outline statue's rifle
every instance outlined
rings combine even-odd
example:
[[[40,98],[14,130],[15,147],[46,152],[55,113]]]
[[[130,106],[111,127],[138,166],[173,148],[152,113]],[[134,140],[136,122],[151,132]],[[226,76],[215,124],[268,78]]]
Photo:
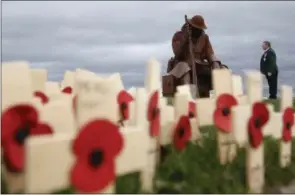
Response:
[[[196,96],[197,98],[200,97],[199,95],[198,78],[197,80],[196,67],[193,53],[193,49],[191,39],[191,30],[189,29],[189,25],[187,17],[187,15],[185,15],[186,29],[186,30],[188,34],[188,38],[189,54],[189,63],[192,70],[192,79],[194,86],[195,84],[196,90]]]

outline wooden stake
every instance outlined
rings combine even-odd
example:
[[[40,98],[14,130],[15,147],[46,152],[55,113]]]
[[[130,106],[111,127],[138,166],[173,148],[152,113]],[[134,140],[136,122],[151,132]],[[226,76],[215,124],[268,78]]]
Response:
[[[15,104],[22,103],[26,103],[30,102],[33,96],[31,74],[28,63],[24,62],[6,62],[2,63],[2,70],[1,74],[2,78],[2,92],[6,92],[2,94],[2,111],[6,109],[8,107]]]
[[[233,141],[234,137],[232,132],[226,133],[223,132],[219,130],[217,133],[218,145],[218,153],[219,159],[221,164],[225,164],[232,161],[235,158],[236,154],[236,147]],[[213,86],[216,98],[221,95],[224,94],[232,94],[233,92],[232,76],[230,71],[226,69],[216,69],[214,70],[213,71]]]
[[[263,192],[264,182],[264,150],[263,143],[257,148],[252,148],[249,143],[247,148],[246,161],[247,181],[250,193],[261,193]],[[260,72],[254,71],[249,71],[251,72],[247,72],[247,94],[249,99],[249,103],[252,105],[253,103],[258,102],[262,100],[262,76]],[[248,131],[248,124],[247,122],[247,126],[242,128],[244,128]]]
[[[28,138],[25,149],[26,153],[25,164],[25,193],[51,193],[55,191],[67,189],[70,185],[69,181],[69,173],[73,163],[74,157],[73,159],[71,144],[73,139],[73,135],[65,134],[59,134],[52,136],[35,136]]]
[[[30,69],[32,81],[32,89],[35,93],[35,91],[39,91],[44,92],[45,90],[45,84],[47,80],[47,70],[45,69]]]
[[[286,142],[282,139],[281,138],[280,147],[280,166],[284,168],[290,165],[292,156],[292,141]],[[284,112],[286,108],[294,106],[293,105],[293,90],[291,86],[288,86],[285,85],[281,86],[281,103],[280,101],[281,106],[281,110],[282,114]],[[294,124],[293,126],[293,131],[294,129]],[[281,137],[282,135],[282,130],[281,132]],[[283,129],[282,127],[281,130]],[[282,118],[281,119],[282,121]]]
[[[196,101],[197,119],[199,127],[210,125],[213,125],[213,114],[216,107],[215,99],[213,98],[201,98],[196,100]]]
[[[55,101],[52,101],[45,105],[40,113],[40,120],[46,123],[52,127],[54,131],[55,135],[57,133],[76,134],[78,130],[75,124],[75,120],[74,115],[72,111],[72,101],[68,100],[59,100]]]
[[[251,115],[252,110],[251,105],[238,105],[232,108],[232,128],[235,142],[237,143],[240,148],[244,148],[245,147],[249,144],[248,141],[248,130],[247,128],[249,119]]]

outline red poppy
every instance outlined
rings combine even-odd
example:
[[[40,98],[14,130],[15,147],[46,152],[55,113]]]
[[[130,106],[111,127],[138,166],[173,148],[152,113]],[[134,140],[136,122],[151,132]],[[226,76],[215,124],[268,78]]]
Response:
[[[237,105],[237,101],[234,96],[233,96],[229,94],[221,94],[217,99],[216,104],[216,108],[214,112],[214,122],[217,127],[222,131],[226,133],[230,133],[232,131],[231,118],[231,108],[236,105]]]
[[[195,102],[189,102],[188,108],[189,107],[188,111],[188,115],[191,119],[192,118],[196,117],[196,106]]]
[[[93,120],[87,124],[82,128],[77,136],[73,142],[73,152],[76,157],[76,161],[71,171],[71,182],[78,191],[87,193],[92,192],[96,192],[100,191],[110,184],[116,178],[115,171],[115,157],[119,154],[123,147],[123,138],[119,131],[117,126],[107,120]]]
[[[283,133],[282,137],[285,142],[288,142],[292,140],[292,127],[294,124],[294,112],[292,108],[290,107],[289,107],[285,109],[283,115]]]
[[[261,102],[256,102],[258,103],[254,103],[252,109],[252,115],[249,120],[248,124],[248,128],[249,140],[250,144],[253,148],[257,148],[262,143],[263,137],[262,129],[269,119],[269,113],[267,108],[265,104]]]
[[[174,146],[179,150],[183,150],[185,147],[187,142],[191,137],[191,128],[190,123],[189,116],[181,116],[179,119],[178,123],[175,129],[173,138]]]
[[[72,93],[72,87],[69,86],[65,87],[62,91],[63,93],[70,94]]]
[[[44,104],[48,103],[49,99],[47,96],[47,94],[46,96],[43,92],[39,91],[35,91],[34,94],[34,96],[40,98],[42,103],[43,104]]]
[[[51,134],[52,132],[51,128],[47,125],[38,123],[38,114],[35,108],[29,105],[21,104],[23,105],[16,105],[9,108],[3,112],[1,121],[2,123],[2,131],[1,138],[4,154],[5,162],[8,168],[12,171],[22,171],[24,167],[24,144],[27,137],[31,135],[36,135]]]
[[[123,90],[121,91],[120,91],[117,97],[117,103],[119,104],[120,112],[122,120],[128,120],[129,118],[129,102],[133,101],[133,98],[127,91]]]
[[[159,134],[160,128],[160,117],[159,100],[159,92],[157,91],[155,91],[151,96],[148,103],[148,111],[147,116],[149,123],[149,128],[150,136],[156,136]]]

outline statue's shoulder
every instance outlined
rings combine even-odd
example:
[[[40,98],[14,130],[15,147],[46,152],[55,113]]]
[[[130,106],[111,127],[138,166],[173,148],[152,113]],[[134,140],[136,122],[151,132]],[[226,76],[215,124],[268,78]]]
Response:
[[[204,32],[203,31],[202,37],[207,40],[209,40],[209,35]]]
[[[209,38],[209,35],[204,32],[203,32],[201,36],[201,37],[205,38]]]
[[[181,40],[183,37],[183,32],[182,31],[179,31],[175,32],[172,38],[172,43],[179,41],[181,41]]]

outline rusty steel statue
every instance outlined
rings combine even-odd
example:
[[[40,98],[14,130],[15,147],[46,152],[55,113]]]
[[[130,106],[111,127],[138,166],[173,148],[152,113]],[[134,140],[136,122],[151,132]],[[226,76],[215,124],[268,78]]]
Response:
[[[212,88],[212,80],[211,82],[212,69],[221,68],[227,68],[227,66],[222,64],[220,60],[215,56],[213,48],[210,42],[209,37],[204,31],[207,27],[204,20],[202,16],[197,15],[188,20],[186,17],[186,23],[182,26],[181,30],[175,33],[172,39],[172,46],[173,52],[175,56],[169,60],[167,70],[168,75],[163,76],[163,95],[168,96],[173,96],[176,90],[176,86],[181,85],[188,84],[192,84],[196,89],[198,97],[209,97],[209,93]]]

